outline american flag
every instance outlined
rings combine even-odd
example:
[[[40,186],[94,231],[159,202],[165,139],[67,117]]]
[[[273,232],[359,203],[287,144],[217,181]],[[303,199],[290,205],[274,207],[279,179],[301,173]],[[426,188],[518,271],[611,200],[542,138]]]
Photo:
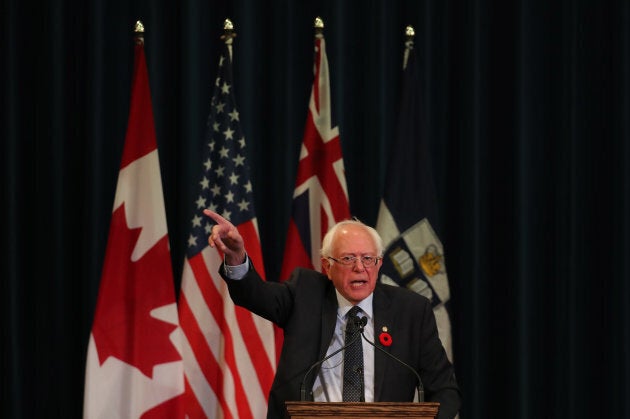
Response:
[[[178,397],[184,392],[183,367],[178,347],[179,337],[176,302],[161,178],[144,47],[140,37],[135,46],[135,62],[128,125],[115,195],[106,253],[87,356],[84,401],[84,418],[177,418],[178,414]]]
[[[386,249],[381,270],[381,282],[406,287],[427,297],[432,301],[440,338],[450,360],[453,361],[450,318],[445,305],[451,299],[443,246],[435,229],[437,213],[437,205],[430,153],[429,140],[426,130],[421,91],[421,75],[416,52],[410,39],[405,52],[402,95],[396,134],[390,146],[385,190],[381,201],[376,228],[382,237]]]
[[[338,221],[350,218],[350,213],[344,165],[338,127],[333,125],[331,114],[331,102],[329,72],[324,36],[319,30],[315,35],[314,80],[309,102],[309,108],[299,160],[292,205],[292,219],[290,220],[281,273],[281,278],[286,279],[297,266],[321,270],[321,265],[319,252],[324,234]]]
[[[217,250],[209,247],[208,238],[213,223],[202,214],[202,209],[209,208],[217,212],[237,226],[247,245],[248,255],[258,272],[265,275],[247,159],[246,143],[240,124],[240,116],[236,106],[232,76],[231,47],[228,41],[222,51],[207,124],[206,142],[202,160],[202,173],[198,182],[199,190],[195,200],[196,211],[190,220],[190,230],[183,270],[179,307],[180,322],[184,333],[183,354],[188,401],[185,411],[190,417],[227,418],[261,418],[266,416],[268,394],[275,372],[275,351],[272,324],[242,308],[234,306],[226,287],[218,272],[224,256]]]

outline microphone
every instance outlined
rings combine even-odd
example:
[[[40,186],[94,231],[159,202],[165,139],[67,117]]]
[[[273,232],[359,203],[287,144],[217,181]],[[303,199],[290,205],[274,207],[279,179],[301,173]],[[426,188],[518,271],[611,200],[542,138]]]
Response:
[[[418,385],[416,387],[418,398],[418,402],[424,402],[424,389],[421,378],[416,370],[408,364],[403,361],[402,360],[386,351],[382,348],[376,345],[366,337],[363,332],[363,327],[360,328],[362,338],[372,346],[388,356],[409,370],[416,376]],[[363,317],[361,320],[364,326],[367,321],[367,318]]]
[[[358,330],[362,335],[363,333],[365,325],[366,327],[367,321],[367,316],[364,316],[360,318],[355,314],[351,319],[354,325]]]
[[[307,379],[312,372],[315,368],[353,344],[360,339],[363,333],[363,329],[368,319],[364,317],[365,321],[360,320],[357,315],[356,318],[349,319],[347,323],[347,327],[352,327],[351,332],[354,334],[351,340],[340,348],[336,350],[322,359],[311,365],[302,380],[300,388],[300,401],[306,401],[306,393],[305,384]]]

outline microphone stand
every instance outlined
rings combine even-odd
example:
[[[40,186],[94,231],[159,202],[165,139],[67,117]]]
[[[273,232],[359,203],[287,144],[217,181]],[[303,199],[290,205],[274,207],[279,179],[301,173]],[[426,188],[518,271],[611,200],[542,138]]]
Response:
[[[319,361],[313,364],[306,373],[301,383],[300,390],[300,397],[301,401],[306,401],[306,392],[305,385],[307,378],[316,367],[320,365],[324,362],[345,349],[356,342],[356,341],[360,339],[363,333],[363,327],[360,328],[360,333],[355,333],[352,339],[342,347],[328,355]]]

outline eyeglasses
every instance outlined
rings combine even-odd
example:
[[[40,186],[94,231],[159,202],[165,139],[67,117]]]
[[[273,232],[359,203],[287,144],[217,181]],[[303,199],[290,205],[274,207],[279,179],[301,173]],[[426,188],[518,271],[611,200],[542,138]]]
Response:
[[[344,256],[338,259],[330,256],[326,258],[345,266],[350,266],[355,264],[359,259],[364,267],[372,267],[376,265],[381,258],[381,257],[366,255],[359,257],[352,255],[347,255],[349,256]]]

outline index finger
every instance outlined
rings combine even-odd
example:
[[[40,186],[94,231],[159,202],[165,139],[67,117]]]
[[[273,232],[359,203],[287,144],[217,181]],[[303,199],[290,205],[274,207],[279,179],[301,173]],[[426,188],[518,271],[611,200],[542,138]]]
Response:
[[[204,214],[214,220],[217,225],[224,226],[232,226],[232,223],[228,220],[223,217],[219,214],[209,209],[204,209],[203,212]]]
[[[228,231],[234,228],[235,228],[233,224],[222,216],[215,212],[207,208],[203,210],[203,213],[209,217],[218,225],[220,229],[224,231]]]

